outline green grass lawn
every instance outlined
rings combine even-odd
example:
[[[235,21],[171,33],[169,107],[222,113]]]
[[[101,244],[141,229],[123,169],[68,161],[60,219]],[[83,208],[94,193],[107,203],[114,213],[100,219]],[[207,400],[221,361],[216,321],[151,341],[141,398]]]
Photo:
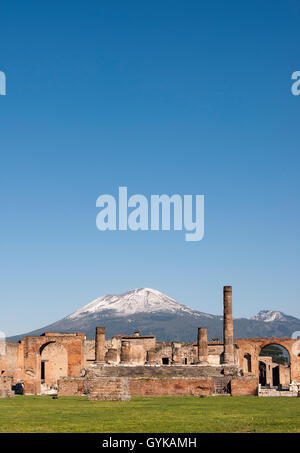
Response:
[[[208,397],[204,398],[190,397],[136,397],[128,402],[109,402],[101,401],[91,402],[85,397],[61,397],[56,400],[48,396],[17,396],[11,399],[0,399],[0,432],[33,432],[37,433],[46,432],[101,432],[106,433],[129,432],[166,432],[170,433],[221,432],[300,432],[300,398],[277,398],[239,397]]]

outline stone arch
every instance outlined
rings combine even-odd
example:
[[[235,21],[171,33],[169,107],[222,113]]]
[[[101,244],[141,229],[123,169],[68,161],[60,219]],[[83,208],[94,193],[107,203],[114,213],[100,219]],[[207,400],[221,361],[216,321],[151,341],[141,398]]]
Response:
[[[260,372],[260,383],[263,385],[269,385],[273,387],[284,386],[290,385],[291,377],[291,355],[289,349],[284,345],[280,343],[282,342],[272,340],[274,341],[269,341],[265,344],[261,346],[259,354],[259,362],[260,366],[264,363],[265,371],[265,382],[262,382]],[[284,353],[278,354],[278,358],[276,355],[276,350]],[[273,346],[274,346],[273,350],[269,348]],[[266,351],[267,346],[270,351]],[[265,354],[263,354],[264,350],[265,350]]]
[[[275,346],[282,350],[284,350],[287,354],[288,361],[288,365],[290,365],[291,361],[291,353],[286,345],[281,344],[281,342],[277,341],[269,341],[265,344],[261,345],[259,353],[259,357],[261,357],[261,354],[264,349],[269,346]],[[271,338],[270,340],[272,340]]]
[[[51,341],[48,341],[41,345],[39,349],[39,352],[41,356],[43,351],[49,344],[55,343],[55,340]]]
[[[291,360],[291,357],[293,354],[291,341],[293,344],[293,340],[288,339],[268,338],[269,339],[264,339],[264,341],[261,341],[259,345],[259,355],[261,351],[261,350],[265,348],[266,346],[275,345],[283,348],[287,351],[289,355],[289,359]]]
[[[293,381],[300,382],[300,361],[298,356],[299,350],[296,346],[299,340],[291,338],[245,338],[241,339],[236,339],[236,342],[239,364],[241,371],[243,371],[244,355],[247,353],[251,354],[252,364],[252,374],[259,378],[260,371],[259,370],[259,361],[266,361],[260,354],[261,350],[267,346],[273,344],[284,348],[289,353],[289,365],[285,371],[281,365],[280,372],[282,378],[285,374],[285,383],[286,386]],[[272,366],[270,361],[267,367],[267,372],[272,374]],[[281,379],[281,383],[283,383],[284,379]]]
[[[41,384],[44,384],[45,389],[55,389],[57,386],[57,382],[59,378],[63,377],[68,376],[68,353],[64,346],[60,343],[56,341],[48,341],[40,347],[40,372]]]

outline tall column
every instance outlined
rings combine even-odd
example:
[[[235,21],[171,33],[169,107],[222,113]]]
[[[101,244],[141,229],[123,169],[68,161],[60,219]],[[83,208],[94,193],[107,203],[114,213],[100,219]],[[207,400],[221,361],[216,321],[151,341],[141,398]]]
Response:
[[[224,308],[224,363],[234,363],[234,352],[233,331],[233,327],[232,304],[232,286],[224,286],[223,292]]]
[[[130,361],[130,342],[128,341],[122,341],[121,346],[121,362],[125,363],[129,363]]]
[[[105,360],[105,327],[96,327],[95,349],[95,358],[97,362],[104,362]]]
[[[207,363],[208,359],[208,354],[207,333],[207,328],[199,327],[198,329],[197,350],[197,355],[198,355],[197,359],[198,363]]]

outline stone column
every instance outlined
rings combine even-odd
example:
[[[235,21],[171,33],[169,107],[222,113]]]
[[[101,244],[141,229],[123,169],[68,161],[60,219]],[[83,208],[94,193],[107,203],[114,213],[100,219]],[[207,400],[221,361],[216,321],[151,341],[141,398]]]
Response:
[[[233,327],[232,304],[232,286],[224,286],[223,292],[224,308],[224,363],[230,364],[234,363],[234,352],[233,331]]]
[[[121,346],[121,362],[126,363],[130,362],[130,342],[128,341],[122,341]]]
[[[150,364],[155,364],[157,363],[156,354],[157,356],[156,351],[155,349],[150,349],[149,351],[148,349],[147,356],[147,363]]]
[[[198,329],[197,350],[197,362],[200,363],[207,363],[208,359],[208,354],[207,333],[207,328],[205,328],[199,327]]]
[[[105,356],[105,360],[107,364],[117,363],[117,349],[115,348],[109,348]]]
[[[105,327],[96,327],[95,349],[95,358],[97,362],[104,362],[105,360]]]
[[[175,364],[182,364],[183,360],[182,361],[181,347],[181,343],[176,342],[172,342],[172,363]]]

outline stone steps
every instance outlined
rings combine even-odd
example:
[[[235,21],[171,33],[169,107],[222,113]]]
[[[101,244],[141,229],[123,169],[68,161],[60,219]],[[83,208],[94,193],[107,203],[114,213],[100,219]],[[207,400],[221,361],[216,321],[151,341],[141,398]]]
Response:
[[[275,389],[259,389],[258,396],[263,397],[296,397],[298,396],[298,392],[296,391],[282,391]]]
[[[103,365],[97,364],[95,365],[90,365],[86,370],[88,375],[91,375],[97,377],[220,377],[224,378],[221,367],[205,366],[200,365],[188,366],[183,365],[181,366],[176,365],[164,366],[155,366],[147,365],[143,366],[109,365]]]
[[[221,376],[223,377],[216,377],[214,378],[215,390],[215,394],[219,395],[230,394],[229,383],[231,379],[232,378],[225,377]]]

